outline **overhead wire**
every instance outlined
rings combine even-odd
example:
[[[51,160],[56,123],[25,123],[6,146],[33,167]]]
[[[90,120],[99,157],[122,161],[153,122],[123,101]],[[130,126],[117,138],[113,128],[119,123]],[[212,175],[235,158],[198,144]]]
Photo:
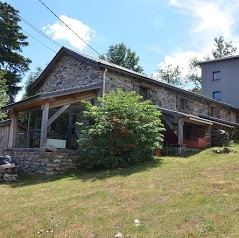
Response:
[[[57,52],[43,43],[39,40],[34,37],[24,30],[22,29],[23,32],[34,39],[35,40],[37,41],[44,46],[55,53],[57,53]]]
[[[57,42],[55,41],[43,32],[33,25],[28,21],[22,17],[18,14],[16,15],[26,24],[36,31],[44,37],[59,47],[62,47],[62,45],[61,45]]]
[[[100,56],[102,55],[96,50],[81,37],[71,28],[62,20],[43,2],[44,1],[38,0],[43,6],[47,9],[60,21],[73,33],[82,41],[96,53]]]

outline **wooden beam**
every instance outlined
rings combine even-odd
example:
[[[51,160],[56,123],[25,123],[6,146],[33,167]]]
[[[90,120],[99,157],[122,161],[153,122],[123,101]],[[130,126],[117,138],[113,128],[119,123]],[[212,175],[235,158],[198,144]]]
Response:
[[[183,145],[183,128],[184,122],[182,118],[179,118],[178,121],[178,145],[181,145],[179,146]]]
[[[164,120],[170,128],[172,131],[174,127],[173,125],[167,117],[163,115],[162,117],[161,115],[162,120]]]
[[[17,112],[13,110],[11,114],[11,122],[9,132],[8,144],[8,148],[14,148],[15,146],[16,141],[17,125]]]
[[[62,113],[72,104],[68,104],[66,105],[65,105],[58,110],[52,117],[48,120],[47,127],[50,126]]]
[[[73,104],[79,102],[83,100],[87,100],[97,98],[97,90],[90,90],[92,91],[88,91],[76,94],[73,94],[65,96],[57,97],[55,101],[50,103],[50,108],[53,108],[62,106],[68,104]]]
[[[46,145],[47,139],[47,125],[48,121],[49,109],[49,102],[46,102],[45,105],[42,105],[43,112],[42,113],[42,117],[41,132],[40,147],[44,146],[45,143]]]

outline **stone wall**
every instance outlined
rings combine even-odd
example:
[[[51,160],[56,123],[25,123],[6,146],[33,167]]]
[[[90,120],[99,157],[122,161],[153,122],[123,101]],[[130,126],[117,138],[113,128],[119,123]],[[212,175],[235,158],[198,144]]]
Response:
[[[138,94],[140,87],[147,88],[148,94],[147,92],[148,99],[158,106],[169,110],[178,111],[196,116],[202,115],[207,116],[211,116],[227,121],[236,122],[236,115],[239,115],[239,111],[231,107],[216,101],[210,100],[205,97],[201,96],[173,87],[156,82],[148,82],[142,79],[128,76],[110,71],[108,70],[106,80],[106,93],[117,88],[122,88],[126,91],[130,91],[135,90]],[[181,106],[181,100],[184,100],[186,105],[182,110]],[[216,112],[213,116],[211,113],[211,108],[215,108],[214,112]]]
[[[30,149],[24,148],[22,149],[17,148],[13,149],[9,149],[3,152],[6,155],[10,155],[19,165],[19,172],[22,173],[34,175],[40,175],[45,176],[56,175],[61,174],[71,169],[75,169],[80,167],[80,160],[79,156],[76,152],[72,151],[62,152],[56,151],[58,152],[41,152],[40,149]]]
[[[65,89],[68,88],[76,87],[88,85],[93,83],[102,82],[103,78],[103,72],[98,69],[98,68],[91,65],[78,60],[69,55],[65,55],[56,66],[48,77],[46,81],[44,83],[38,90],[39,94],[41,92],[48,92]]]
[[[106,93],[107,93],[118,88],[122,88],[126,91],[130,91],[135,90],[138,94],[141,87],[147,88],[147,93],[148,99],[152,100],[157,106],[171,110],[178,111],[196,116],[202,115],[206,116],[210,116],[227,121],[236,122],[236,115],[239,115],[239,111],[231,107],[204,97],[196,95],[185,90],[180,89],[152,80],[145,80],[139,77],[115,71],[108,69],[106,76]],[[59,62],[40,88],[39,92],[53,91],[78,86],[88,85],[97,82],[102,82],[104,69],[88,64],[66,54]],[[182,101],[185,101],[185,107],[181,108]],[[100,90],[98,95],[101,95],[102,90]],[[212,116],[212,110],[214,113]]]

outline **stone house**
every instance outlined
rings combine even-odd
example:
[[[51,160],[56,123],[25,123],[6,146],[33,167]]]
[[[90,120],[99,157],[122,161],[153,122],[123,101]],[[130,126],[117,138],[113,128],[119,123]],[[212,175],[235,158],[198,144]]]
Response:
[[[82,120],[80,102],[83,100],[91,100],[93,104],[96,98],[120,87],[126,91],[135,91],[143,96],[144,99],[150,99],[158,108],[162,113],[162,120],[167,130],[165,134],[164,146],[174,145],[180,149],[185,147],[192,148],[204,148],[211,145],[211,129],[222,129],[231,134],[237,125],[236,119],[239,115],[239,109],[228,104],[175,87],[122,67],[72,50],[63,46],[32,86],[37,93],[35,96],[29,98],[16,103],[5,106],[1,109],[11,111],[12,118],[8,136],[6,137],[7,141],[7,152],[19,159],[25,172],[37,173],[50,175],[55,174],[66,169],[76,167],[78,162],[72,149],[76,149],[76,144],[77,134],[75,128],[75,122]],[[36,149],[19,149],[22,145],[17,144],[18,138],[16,127],[19,118],[23,118],[28,126],[26,133],[31,134],[27,143],[28,147],[33,147]],[[60,151],[65,153],[70,151],[66,157],[58,153],[40,152],[39,148],[46,144],[51,144],[61,149]],[[32,152],[31,159],[25,159]]]

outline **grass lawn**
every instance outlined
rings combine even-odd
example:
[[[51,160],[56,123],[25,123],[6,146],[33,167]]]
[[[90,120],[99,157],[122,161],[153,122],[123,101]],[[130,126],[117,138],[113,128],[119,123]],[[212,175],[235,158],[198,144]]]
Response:
[[[0,223],[0,237],[8,238],[21,237],[45,237],[100,238],[114,237],[119,231],[124,237],[141,238],[170,237],[239,237],[239,146],[230,147],[238,153],[222,154],[216,154],[209,149],[188,157],[162,157],[135,167],[120,170],[112,170],[100,172],[93,172],[75,171],[63,176],[47,178],[20,177],[20,182],[14,183],[0,183],[1,202],[0,211],[1,216]],[[140,220],[140,225],[135,227],[134,220]],[[54,229],[54,233],[45,233],[49,228]],[[39,230],[43,230],[42,234],[37,234]]]

